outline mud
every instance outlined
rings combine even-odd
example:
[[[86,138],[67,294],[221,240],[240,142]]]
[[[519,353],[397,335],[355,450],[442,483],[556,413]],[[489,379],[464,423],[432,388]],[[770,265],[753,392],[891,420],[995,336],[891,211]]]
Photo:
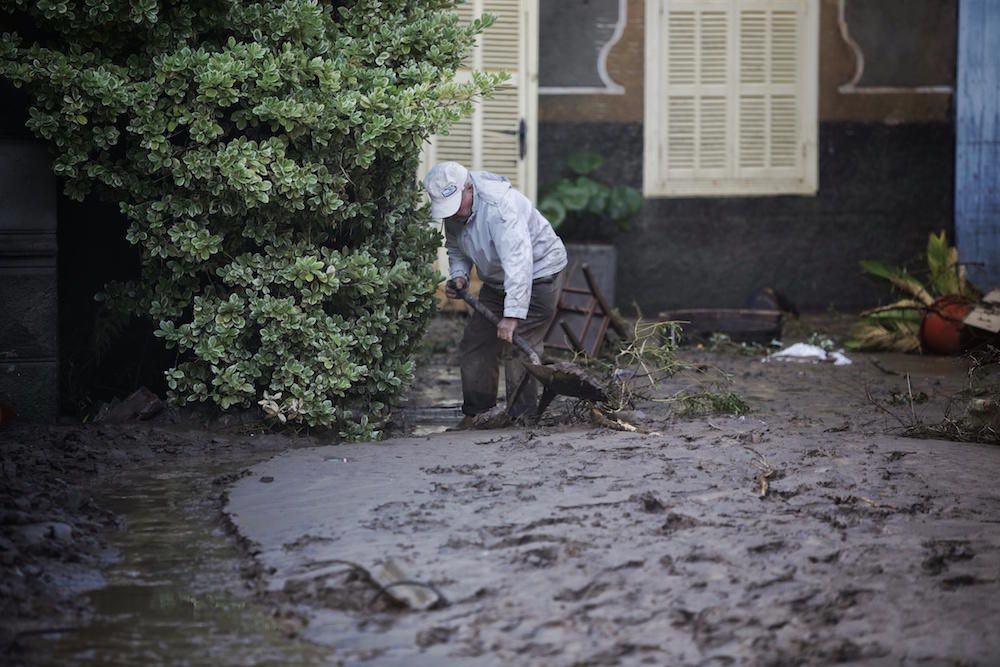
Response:
[[[421,361],[418,383],[392,425],[406,436],[375,444],[327,446],[325,440],[264,433],[251,421],[180,427],[60,425],[1,429],[0,628],[5,664],[518,664],[997,664],[1000,644],[993,627],[998,616],[1000,448],[898,437],[916,425],[940,423],[955,392],[966,387],[968,364],[958,359],[858,355],[848,367],[760,364],[759,354],[684,353],[695,367],[723,369],[753,409],[747,417],[683,417],[669,398],[717,373],[681,375],[623,417],[654,434],[624,434],[588,426],[566,427],[576,413],[571,402],[559,398],[540,428],[438,434],[461,417],[453,350],[462,319],[436,319]],[[400,602],[407,592],[431,601],[427,610],[414,612]],[[387,581],[379,570],[383,564],[399,566],[407,583]],[[219,511],[229,489],[228,520]]]
[[[993,628],[1000,612],[1000,490],[1000,448],[897,436],[915,422],[939,420],[949,399],[966,381],[962,360],[855,355],[852,367],[761,362],[755,357],[694,352],[689,361],[723,367],[754,411],[747,417],[677,418],[669,403],[646,403],[638,414],[652,436],[560,427],[463,432],[288,452],[255,467],[232,487],[227,511],[259,567],[260,580],[271,603],[306,616],[305,637],[333,648],[343,664],[513,664],[534,665],[663,664],[995,664],[1000,654],[1000,637]],[[412,611],[391,602],[367,574],[389,560],[401,567],[411,582],[440,594],[447,603],[428,611]],[[666,397],[693,380],[682,378],[661,390]]]
[[[0,524],[0,665],[90,665],[187,664],[191,665],[324,664],[324,650],[293,639],[299,625],[295,617],[274,616],[269,608],[259,605],[241,570],[246,563],[220,514],[223,491],[243,467],[302,443],[300,439],[250,432],[239,434],[132,426],[63,426],[49,427],[25,426],[0,430],[0,457],[5,484],[0,494],[4,510]]]

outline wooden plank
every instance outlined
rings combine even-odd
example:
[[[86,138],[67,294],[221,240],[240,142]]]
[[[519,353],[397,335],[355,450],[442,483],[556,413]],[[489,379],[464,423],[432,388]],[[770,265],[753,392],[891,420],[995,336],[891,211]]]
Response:
[[[1000,285],[1000,188],[996,187],[1000,180],[1000,57],[1000,4],[994,0],[963,0],[959,4],[959,30],[958,83],[956,99],[956,190],[955,213],[956,239],[961,261],[966,265],[970,281],[979,288],[986,289]]]

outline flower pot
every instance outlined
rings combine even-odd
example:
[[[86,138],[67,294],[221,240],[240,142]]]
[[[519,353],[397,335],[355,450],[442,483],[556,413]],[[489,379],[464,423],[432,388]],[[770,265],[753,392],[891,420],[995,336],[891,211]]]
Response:
[[[972,308],[965,298],[957,295],[949,295],[936,300],[922,319],[920,330],[920,340],[925,350],[939,354],[958,354],[965,346],[966,338],[963,321]]]

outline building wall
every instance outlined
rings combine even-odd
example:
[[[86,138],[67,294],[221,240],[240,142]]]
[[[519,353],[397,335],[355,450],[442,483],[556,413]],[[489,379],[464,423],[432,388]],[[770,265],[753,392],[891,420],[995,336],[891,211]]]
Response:
[[[12,404],[19,417],[38,421],[51,420],[59,414],[75,414],[92,409],[101,402],[126,395],[139,383],[159,392],[165,387],[161,371],[170,359],[149,323],[134,322],[115,337],[99,326],[99,306],[94,297],[109,281],[139,278],[139,253],[124,237],[126,223],[117,206],[91,196],[79,203],[64,196],[61,182],[52,174],[50,148],[27,130],[29,98],[23,91],[0,81],[0,158],[0,258],[0,307],[6,309],[0,319],[0,399]]]
[[[858,260],[877,259],[903,263],[920,257],[930,231],[953,230],[954,133],[951,121],[956,0],[921,0],[910,7],[911,18],[923,18],[924,24],[910,25],[911,38],[939,57],[909,66],[913,59],[871,36],[900,30],[885,0],[866,0],[866,5],[850,5],[861,0],[817,0],[821,5],[819,90],[819,193],[809,197],[699,198],[648,198],[632,229],[614,240],[619,249],[618,304],[637,303],[646,314],[677,307],[740,307],[758,289],[769,286],[787,294],[803,311],[835,308],[851,310],[873,305],[888,296],[883,288],[859,275]],[[607,73],[626,90],[622,95],[541,95],[539,102],[539,183],[558,177],[566,155],[582,148],[597,151],[606,161],[597,176],[641,188],[643,161],[643,106],[644,0],[628,0],[625,30],[607,58]],[[870,82],[863,77],[850,89],[857,72],[859,47],[867,61],[866,72],[882,79]],[[891,85],[893,78],[906,81],[906,86]]]
[[[10,405],[21,418],[38,421],[53,420],[58,414],[58,335],[56,204],[56,184],[50,168],[45,145],[36,141],[6,138],[0,135],[0,230],[0,396],[0,401]]]

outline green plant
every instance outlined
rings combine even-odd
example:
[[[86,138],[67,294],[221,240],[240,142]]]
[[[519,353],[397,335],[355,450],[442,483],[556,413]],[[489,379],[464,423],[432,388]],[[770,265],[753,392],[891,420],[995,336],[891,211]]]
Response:
[[[673,321],[650,322],[639,319],[635,320],[629,336],[618,342],[614,360],[610,363],[598,358],[576,359],[577,363],[586,363],[606,379],[609,399],[599,407],[608,418],[621,411],[633,409],[639,400],[648,400],[670,406],[675,413],[687,416],[714,414],[746,414],[751,409],[744,399],[731,388],[732,378],[720,369],[690,362],[679,358],[679,342],[682,336],[681,323]],[[663,392],[685,371],[692,376],[689,387],[673,392],[670,396],[662,397]]]
[[[361,0],[345,3],[292,0],[237,2],[226,0],[13,0],[1,8],[30,33],[0,35],[0,76],[32,92],[29,129],[52,143],[55,169],[70,196],[81,199],[92,191],[118,202],[128,222],[127,239],[142,250],[142,277],[136,282],[107,286],[108,303],[152,318],[164,343],[178,350],[177,363],[165,372],[174,403],[211,402],[222,408],[263,406],[268,414],[311,425],[329,425],[351,438],[376,438],[378,424],[413,373],[412,353],[433,311],[434,274],[431,265],[437,242],[414,178],[422,143],[470,111],[473,99],[491,92],[505,77],[476,73],[468,83],[454,83],[452,75],[490,17],[460,27],[449,0]]]
[[[680,405],[679,413],[686,416],[728,415],[739,416],[750,413],[750,406],[741,395],[722,386],[716,386],[709,390],[697,392],[687,391],[681,392],[670,399]]]
[[[626,231],[631,219],[641,208],[642,196],[636,189],[622,185],[611,186],[590,176],[603,163],[603,159],[595,153],[581,151],[571,154],[567,160],[567,168],[573,174],[542,186],[538,209],[563,236],[606,238],[613,230]],[[609,221],[612,229],[608,229]]]
[[[941,297],[956,296],[970,300],[978,300],[979,294],[965,279],[964,267],[959,265],[957,249],[948,245],[945,234],[942,230],[939,234],[930,233],[926,252],[927,274],[926,285],[904,268],[891,266],[879,261],[861,261],[861,268],[865,274],[887,282],[908,296],[891,304],[864,311],[852,330],[852,338],[845,344],[850,350],[887,350],[903,352],[915,352],[921,350],[920,327],[924,316]]]

